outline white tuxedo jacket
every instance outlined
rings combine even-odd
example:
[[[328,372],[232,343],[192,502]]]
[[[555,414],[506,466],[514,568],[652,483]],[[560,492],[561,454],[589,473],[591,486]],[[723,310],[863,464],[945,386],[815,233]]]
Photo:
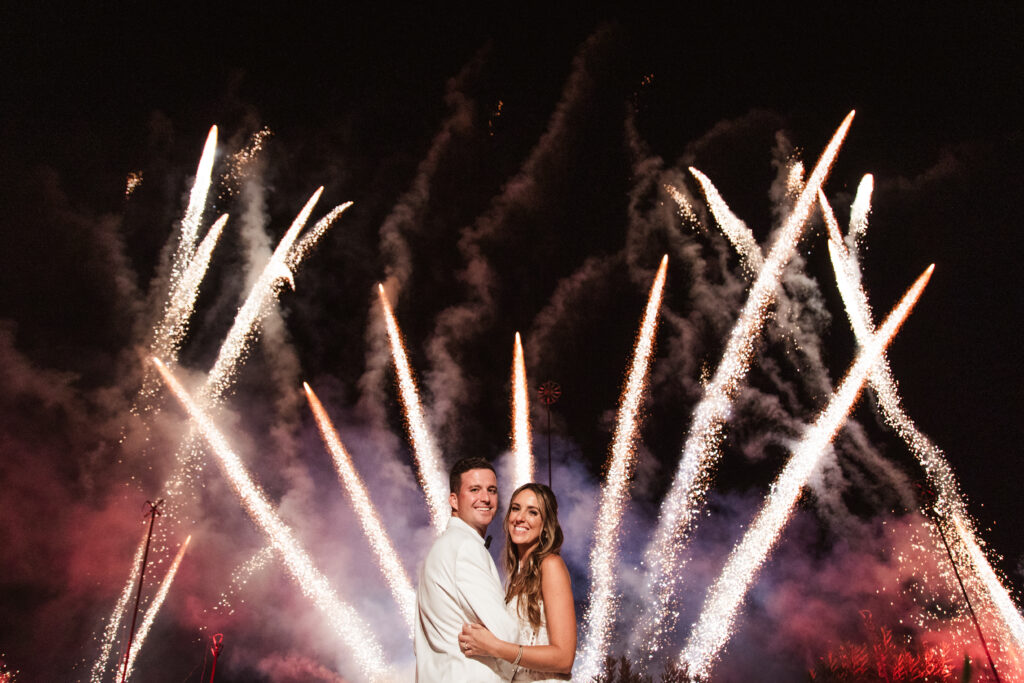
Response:
[[[465,522],[453,516],[443,534],[434,542],[421,569],[417,594],[417,616],[414,641],[418,683],[473,683],[510,681],[513,671],[510,662],[489,657],[469,658],[460,651],[458,637],[464,623],[481,623],[500,639],[516,643],[516,622],[506,610],[504,595],[495,565],[479,534]]]

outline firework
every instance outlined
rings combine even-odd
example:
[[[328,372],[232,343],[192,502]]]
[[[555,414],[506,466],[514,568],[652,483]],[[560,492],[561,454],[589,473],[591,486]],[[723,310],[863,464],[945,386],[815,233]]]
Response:
[[[352,607],[341,601],[325,577],[315,566],[290,529],[278,516],[263,492],[254,482],[238,456],[231,449],[226,440],[203,409],[186,391],[169,370],[158,359],[152,358],[162,377],[203,435],[246,510],[277,552],[302,591],[320,610],[328,622],[349,648],[364,675],[375,680],[383,679],[388,673],[381,646],[362,618]]]
[[[690,224],[699,225],[699,220],[690,203],[686,196],[677,188],[671,185],[665,184],[664,188],[676,203],[679,215]]]
[[[793,450],[793,454],[783,471],[772,485],[766,502],[738,545],[732,551],[723,571],[712,587],[708,598],[681,656],[681,663],[692,676],[706,677],[713,662],[726,642],[733,627],[736,614],[749,586],[777,539],[800,495],[801,491],[855,402],[868,375],[915,304],[935,268],[931,265],[915,282],[876,333],[864,344],[853,365],[827,405]]]
[[[854,246],[858,244],[863,238],[867,228],[871,204],[871,197],[873,190],[873,175],[865,174],[860,183],[851,208],[849,235]],[[826,217],[830,216],[830,212],[826,211]]]
[[[404,411],[406,425],[413,447],[419,481],[425,493],[433,524],[438,534],[444,531],[450,516],[450,507],[440,457],[424,416],[415,380],[412,374],[397,323],[382,285],[378,284],[379,296],[384,314],[393,359],[398,377],[399,395]]]
[[[286,266],[294,272],[339,216],[354,203],[350,201],[337,206],[317,222],[311,230],[300,239],[286,258]]]
[[[228,614],[233,614],[231,599],[235,593],[239,592],[253,574],[262,569],[274,558],[274,549],[270,546],[264,546],[232,572],[229,588],[221,593],[220,600],[213,606],[212,611],[226,610]],[[210,611],[205,609],[204,613]]]
[[[135,647],[130,654],[126,664],[124,680],[130,678],[135,660],[150,630],[171,586],[191,539],[190,534],[180,548],[150,604],[135,639]]]
[[[532,448],[531,427],[529,419],[529,406],[528,389],[523,352],[520,335],[517,331],[515,337],[512,382],[512,449],[514,465],[513,490],[524,484],[534,481],[534,462]]]
[[[411,631],[414,625],[415,611],[415,592],[396,551],[370,499],[364,483],[355,469],[352,461],[323,406],[307,382],[303,384],[313,413],[326,446],[331,454],[342,483],[351,500],[364,533],[376,556],[389,587]]]
[[[955,539],[951,550],[960,566],[974,566],[975,572],[967,574],[967,582],[975,592],[985,595],[998,612],[1003,630],[1015,640],[1019,648],[1024,648],[1024,620],[979,545],[955,476],[942,450],[920,431],[912,419],[904,412],[896,383],[884,355],[870,373],[869,382],[877,397],[883,418],[900,436],[921,464],[930,483],[936,490],[934,509],[940,525]],[[859,344],[864,344],[872,331],[871,308],[861,284],[859,266],[855,255],[846,248],[830,205],[824,195],[820,194],[819,199],[829,232],[828,246],[838,285],[850,323]],[[867,214],[870,208],[871,175],[862,180],[851,214],[850,239],[862,240],[867,226]]]
[[[662,504],[654,537],[647,550],[645,563],[648,568],[648,587],[653,597],[643,626],[644,636],[641,641],[652,655],[659,647],[669,619],[670,605],[681,577],[679,554],[697,510],[704,500],[712,469],[718,457],[718,448],[734,394],[749,365],[768,305],[772,302],[784,267],[794,252],[805,222],[816,202],[817,190],[822,186],[855,114],[851,111],[841,124],[826,148],[778,235],[753,284],[739,317],[730,334],[720,363],[695,410],[678,469],[669,492]]]
[[[143,180],[143,173],[140,171],[134,171],[128,173],[126,177],[125,198],[127,199],[141,184]]]
[[[130,575],[118,599],[102,634],[100,654],[92,667],[90,679],[91,683],[101,683],[122,619],[132,595],[132,590],[137,581],[146,547],[148,534],[144,533],[132,561]]]
[[[696,168],[690,167],[689,171],[699,182],[704,192],[711,212],[727,238],[733,244],[740,256],[742,266],[748,275],[755,276],[761,269],[764,262],[763,253],[746,224],[733,213],[710,180]]]
[[[238,311],[200,395],[200,400],[204,408],[219,400],[231,385],[238,368],[256,335],[259,325],[276,299],[281,281],[288,281],[294,289],[293,272],[330,226],[353,203],[349,202],[336,207],[318,222],[309,236],[292,248],[323,190],[322,186],[312,196],[297,216],[280,242]],[[186,330],[187,321],[213,246],[223,224],[212,227],[197,254],[181,256],[182,245],[187,238],[185,225],[200,220],[193,207],[205,202],[206,190],[198,191],[194,185],[188,212],[182,222],[182,233],[176,258],[191,258],[188,268],[178,264],[169,281],[164,321],[154,329],[151,348],[167,350],[168,360],[176,360],[177,349]],[[179,496],[193,472],[198,455],[198,443],[189,436],[179,447],[175,455],[177,466],[164,486],[168,507],[173,510],[180,505]],[[217,128],[213,126],[197,174],[196,185],[206,184],[208,188]],[[113,642],[105,639],[102,649],[109,649]],[[151,391],[144,382],[141,394],[146,395]],[[123,606],[117,616],[117,622],[123,617]],[[133,584],[131,577],[125,586]]]
[[[294,289],[293,273],[287,262],[288,254],[323,191],[321,186],[307,202],[284,235],[237,313],[232,326],[221,347],[203,392],[203,397],[206,401],[212,396],[222,396],[237,370],[241,358],[245,355],[255,336],[259,323],[269,311],[269,307],[275,299],[282,281],[289,282]]]
[[[189,203],[181,223],[181,230],[177,247],[173,258],[170,283],[170,291],[176,287],[192,257],[210,185],[217,142],[217,128],[214,124],[210,129],[197,170],[196,177],[190,193]]]
[[[162,320],[155,329],[151,346],[151,355],[155,355],[172,364],[176,362],[181,343],[187,332],[188,326],[199,291],[200,285],[207,271],[213,251],[226,224],[229,215],[223,214],[212,226],[189,262],[182,276],[175,285],[169,296]]]
[[[591,573],[590,604],[585,619],[587,626],[587,637],[581,652],[582,657],[577,676],[588,681],[600,673],[606,657],[611,628],[616,608],[615,589],[615,573],[621,523],[629,485],[636,463],[635,444],[639,427],[639,408],[646,384],[650,360],[653,350],[668,261],[666,254],[661,261],[653,283],[637,337],[629,372],[620,399],[616,425],[605,482],[602,488],[590,559]]]

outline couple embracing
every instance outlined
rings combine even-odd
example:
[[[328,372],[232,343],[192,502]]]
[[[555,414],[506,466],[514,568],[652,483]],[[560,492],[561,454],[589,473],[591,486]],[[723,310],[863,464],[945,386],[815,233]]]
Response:
[[[568,570],[559,553],[563,538],[557,518],[557,502],[549,487],[535,483],[524,484],[513,493],[504,522],[506,586],[503,590],[496,568],[487,548],[484,535],[498,508],[497,478],[491,464],[483,458],[465,458],[456,463],[450,473],[450,503],[453,515],[445,532],[435,541],[422,567],[418,588],[415,639],[417,683],[568,680],[574,659],[577,639],[575,611]]]

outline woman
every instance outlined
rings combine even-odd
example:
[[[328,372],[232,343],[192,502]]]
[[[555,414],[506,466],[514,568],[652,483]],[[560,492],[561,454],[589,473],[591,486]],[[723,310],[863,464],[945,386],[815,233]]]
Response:
[[[504,562],[508,579],[506,602],[509,609],[519,620],[520,636],[517,643],[509,643],[498,639],[480,624],[465,624],[460,637],[460,644],[467,656],[491,656],[510,661],[517,669],[513,681],[547,681],[568,680],[574,660],[577,640],[575,610],[568,570],[559,553],[563,538],[557,517],[557,501],[549,486],[537,483],[527,483],[514,492],[504,522],[506,537]]]

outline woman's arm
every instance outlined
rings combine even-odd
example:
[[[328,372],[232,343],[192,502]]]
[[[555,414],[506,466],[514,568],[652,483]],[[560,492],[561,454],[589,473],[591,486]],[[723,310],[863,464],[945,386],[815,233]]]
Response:
[[[550,645],[522,646],[522,655],[518,663],[523,668],[546,672],[571,673],[577,642],[575,613],[569,573],[563,560],[557,555],[550,555],[543,560],[541,567],[541,588]],[[466,656],[493,656],[513,663],[519,655],[520,645],[500,640],[479,624],[465,624],[460,637],[460,643]]]

